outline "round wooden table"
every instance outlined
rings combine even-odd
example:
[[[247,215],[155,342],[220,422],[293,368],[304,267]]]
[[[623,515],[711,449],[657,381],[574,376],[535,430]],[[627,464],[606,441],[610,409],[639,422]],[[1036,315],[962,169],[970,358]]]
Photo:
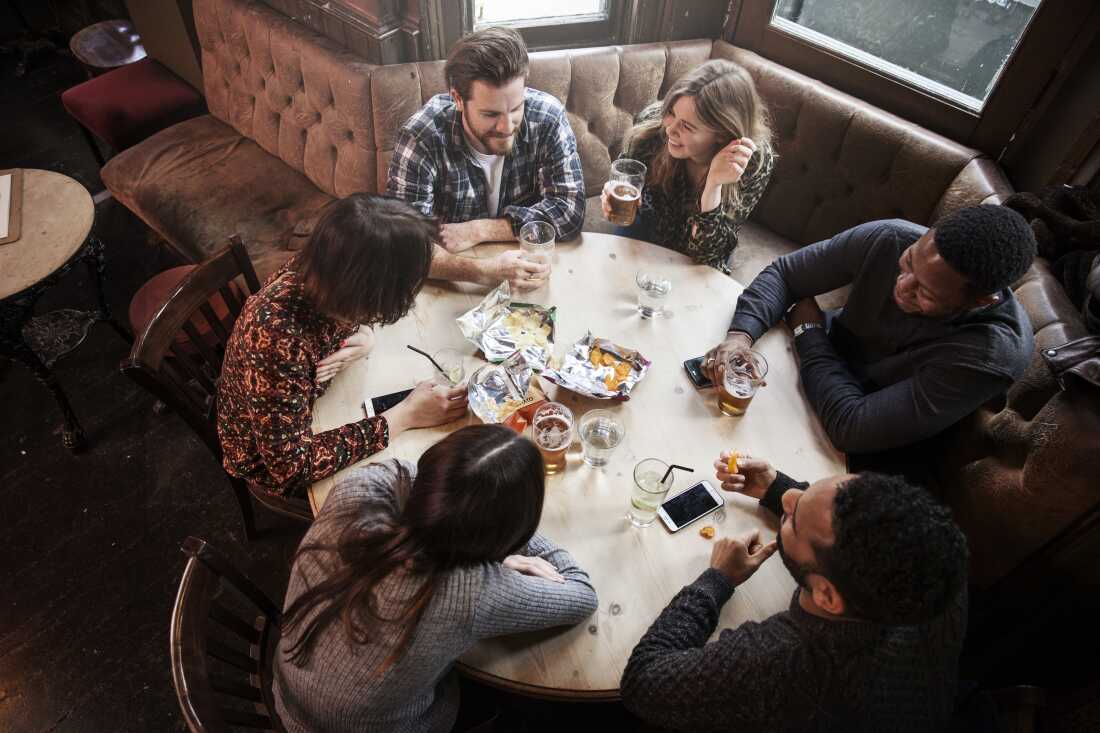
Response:
[[[741,419],[721,415],[713,390],[697,391],[686,376],[681,362],[702,354],[724,336],[742,286],[722,273],[652,244],[610,235],[586,233],[579,242],[558,244],[551,283],[534,301],[557,306],[556,352],[559,356],[587,331],[640,351],[653,365],[628,402],[616,403],[583,397],[543,381],[548,396],[569,406],[578,420],[587,409],[610,408],[626,424],[626,437],[605,468],[593,469],[582,463],[579,441],[573,441],[566,472],[548,479],[540,532],[566,547],[590,574],[599,595],[599,610],[577,627],[493,639],[479,644],[461,659],[465,672],[492,685],[545,698],[618,699],[620,677],[635,643],[678,590],[707,568],[713,540],[702,539],[697,530],[710,523],[720,538],[758,527],[766,541],[774,536],[777,523],[753,499],[727,493],[724,509],[672,535],[659,521],[644,529],[634,528],[626,518],[634,464],[649,456],[695,468],[695,474],[678,473],[672,494],[703,478],[715,482],[712,464],[724,448],[769,458],[773,465],[796,478],[812,480],[844,471],[843,456],[833,449],[801,391],[792,344],[784,328],[773,329],[757,343],[771,364],[766,383]],[[315,432],[363,418],[363,399],[406,388],[431,373],[426,360],[404,348],[407,343],[430,351],[449,346],[469,354],[468,375],[479,361],[476,347],[464,340],[453,320],[478,302],[487,289],[460,284],[430,282],[420,294],[413,312],[395,325],[379,330],[372,356],[340,374],[314,408]],[[772,558],[740,589],[722,611],[719,628],[762,619],[787,608],[796,585],[778,558]],[[672,317],[645,321],[637,314],[635,276],[639,269],[663,273],[674,282],[668,304]],[[438,439],[478,418],[470,416],[440,428],[408,431],[366,462],[396,457],[414,461]],[[309,497],[316,513],[340,474],[313,485]],[[499,252],[502,245],[481,246],[476,257]]]
[[[94,322],[107,321],[128,341],[130,336],[113,317],[104,295],[105,260],[103,243],[90,235],[94,219],[94,204],[88,191],[77,181],[60,173],[24,168],[23,178],[21,235],[19,239],[0,246],[0,355],[23,363],[53,395],[64,415],[63,444],[74,451],[83,448],[84,436],[81,426],[51,368],[56,360],[82,344]],[[34,307],[38,298],[51,287],[79,260],[88,263],[96,287],[97,307],[90,311],[63,309],[34,317]]]

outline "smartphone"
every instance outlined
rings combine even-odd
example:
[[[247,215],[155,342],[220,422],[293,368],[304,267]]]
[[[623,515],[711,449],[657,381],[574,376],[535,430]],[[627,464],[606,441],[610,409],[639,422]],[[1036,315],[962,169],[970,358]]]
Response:
[[[372,398],[364,402],[363,407],[367,417],[373,417],[381,414],[395,406],[406,398],[413,390],[411,389],[404,390]]]
[[[704,480],[699,482],[664,502],[658,510],[658,515],[670,532],[675,532],[722,507],[724,500],[720,493],[708,482]]]
[[[702,356],[684,361],[683,366],[691,381],[697,389],[701,389],[714,386],[712,381],[702,372],[701,365],[706,356]]]

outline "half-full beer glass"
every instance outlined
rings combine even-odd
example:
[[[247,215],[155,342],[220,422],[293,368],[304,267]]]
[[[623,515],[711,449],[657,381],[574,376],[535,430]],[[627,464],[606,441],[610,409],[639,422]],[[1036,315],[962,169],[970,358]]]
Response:
[[[721,412],[729,416],[740,416],[744,414],[757,390],[763,382],[768,370],[768,363],[761,353],[751,350],[732,352],[726,362],[722,381],[718,388],[718,405]]]
[[[630,226],[634,221],[640,205],[641,193],[645,181],[646,165],[637,160],[621,158],[612,163],[607,189],[610,202],[610,211],[609,222],[619,226]]]
[[[545,473],[550,476],[560,473],[566,468],[566,453],[572,442],[574,426],[574,418],[570,409],[564,404],[549,402],[539,408],[535,413],[532,420],[532,429],[535,443],[543,458]]]

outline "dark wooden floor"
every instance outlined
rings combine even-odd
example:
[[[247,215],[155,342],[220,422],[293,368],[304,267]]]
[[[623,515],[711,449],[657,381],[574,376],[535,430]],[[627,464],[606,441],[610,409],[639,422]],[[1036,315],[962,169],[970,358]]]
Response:
[[[0,362],[0,727],[0,733],[132,731],[183,731],[170,676],[167,641],[169,616],[184,559],[177,546],[189,533],[209,540],[243,568],[273,597],[281,601],[290,556],[301,534],[296,526],[262,515],[261,522],[274,531],[252,544],[242,540],[235,503],[217,465],[180,420],[172,415],[154,415],[153,401],[116,371],[128,348],[107,326],[98,326],[81,349],[60,361],[55,369],[84,425],[90,445],[85,453],[75,457],[61,446],[59,415],[51,398],[23,368]],[[60,106],[59,92],[83,79],[82,72],[64,56],[47,56],[26,77],[14,77],[10,60],[0,56],[0,167],[41,167],[74,176],[94,193],[101,189],[95,163],[78,130]],[[131,295],[149,276],[175,263],[130,213],[109,198],[98,205],[95,232],[108,244],[109,299],[123,318]],[[618,706],[549,705],[517,703],[506,731],[629,730],[637,727]],[[1100,712],[1091,692],[1078,690],[1054,696],[1061,713],[1049,715],[1043,730],[1094,731]],[[79,269],[40,302],[40,310],[87,303],[87,276]]]

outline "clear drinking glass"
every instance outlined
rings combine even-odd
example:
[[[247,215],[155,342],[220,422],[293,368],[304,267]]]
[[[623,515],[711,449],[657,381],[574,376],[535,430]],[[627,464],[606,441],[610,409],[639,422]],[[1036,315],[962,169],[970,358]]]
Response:
[[[638,299],[637,310],[643,318],[658,318],[665,315],[664,307],[666,300],[672,289],[672,282],[668,279],[656,274],[639,271],[636,276],[636,284],[638,288]]]
[[[727,360],[722,382],[718,388],[718,405],[721,412],[729,416],[740,416],[744,414],[759,387],[763,382],[768,370],[768,363],[761,353],[751,350],[733,352]]]
[[[673,473],[668,472],[668,465],[661,460],[650,458],[638,463],[635,467],[630,509],[628,515],[630,522],[636,527],[646,527],[653,523],[660,505],[665,499],[674,481]]]
[[[644,163],[632,159],[620,158],[612,163],[608,183],[606,187],[610,204],[610,213],[608,221],[619,226],[629,226],[633,224],[638,211],[647,168]]]
[[[545,473],[550,476],[560,473],[566,469],[566,453],[572,442],[574,423],[573,413],[566,405],[549,401],[537,410],[532,419],[532,430],[535,444],[543,458]]]
[[[582,416],[580,423],[580,434],[584,455],[584,462],[590,466],[597,467],[606,465],[609,461],[611,455],[621,442],[625,434],[625,427],[615,414],[608,410],[599,409],[589,411]]]
[[[518,237],[521,250],[524,254],[525,259],[551,266],[556,238],[556,231],[550,223],[543,221],[533,221],[525,224],[521,227]]]
[[[438,383],[454,387],[461,384],[465,376],[465,355],[457,349],[445,348],[434,352],[432,357],[442,369],[443,374],[433,368],[433,379]]]

